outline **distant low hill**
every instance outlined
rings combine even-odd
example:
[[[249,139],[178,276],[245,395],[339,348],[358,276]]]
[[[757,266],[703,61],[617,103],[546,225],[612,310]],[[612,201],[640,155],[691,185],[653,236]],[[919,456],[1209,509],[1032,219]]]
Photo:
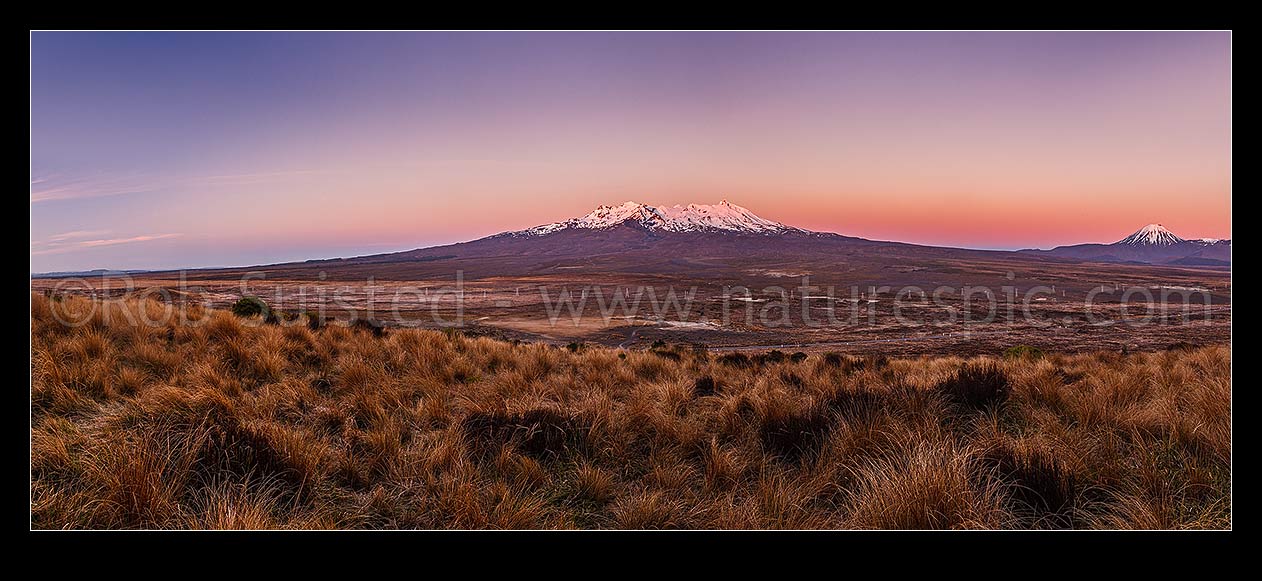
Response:
[[[126,270],[104,269],[91,269],[93,270],[73,271],[61,271],[38,273],[32,273],[32,278],[60,278],[83,277],[118,276],[128,274],[139,274],[152,271],[148,270]]]

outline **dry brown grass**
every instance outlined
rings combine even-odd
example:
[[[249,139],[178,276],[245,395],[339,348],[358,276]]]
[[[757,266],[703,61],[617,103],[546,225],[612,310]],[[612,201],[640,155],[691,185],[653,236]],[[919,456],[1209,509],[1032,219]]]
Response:
[[[193,308],[193,321],[159,326],[137,325],[135,315],[158,319],[165,305],[132,301],[97,304],[70,296],[56,301],[37,293],[32,296],[31,519],[38,528],[1230,528],[1230,349],[1224,346],[1154,353],[1050,355],[1042,359],[961,358],[737,357],[679,348],[627,352],[593,347],[572,350],[415,330],[374,331],[328,325],[314,331],[303,321],[278,325]],[[56,322],[55,309],[97,313],[75,328]]]

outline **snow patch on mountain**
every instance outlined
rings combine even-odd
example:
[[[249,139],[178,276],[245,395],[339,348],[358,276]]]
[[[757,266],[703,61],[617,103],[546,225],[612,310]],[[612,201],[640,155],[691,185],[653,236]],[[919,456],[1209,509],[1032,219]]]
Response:
[[[720,204],[710,205],[694,204],[657,207],[631,201],[614,206],[602,205],[585,216],[564,221],[538,226],[511,234],[533,236],[540,236],[568,229],[605,229],[629,222],[639,225],[651,231],[686,232],[726,232],[772,234],[805,231],[757,216],[747,209],[724,200]]]

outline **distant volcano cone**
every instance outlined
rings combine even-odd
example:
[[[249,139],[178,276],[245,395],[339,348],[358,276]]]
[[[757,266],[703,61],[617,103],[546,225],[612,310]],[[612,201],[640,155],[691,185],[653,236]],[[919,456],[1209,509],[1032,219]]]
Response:
[[[1137,245],[1149,245],[1166,246],[1178,244],[1186,241],[1171,232],[1160,224],[1149,224],[1129,236],[1118,242],[1118,244]]]

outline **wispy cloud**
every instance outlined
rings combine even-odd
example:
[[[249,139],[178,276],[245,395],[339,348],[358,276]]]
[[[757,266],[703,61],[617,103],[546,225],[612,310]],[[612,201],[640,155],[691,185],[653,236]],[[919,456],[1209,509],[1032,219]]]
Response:
[[[84,240],[73,240],[77,238],[99,235],[89,231],[81,231],[62,234],[50,237],[44,241],[35,241],[31,243],[32,248],[31,255],[41,255],[58,254],[99,247],[136,243],[178,237],[183,235],[178,233],[150,234],[116,238],[96,238]]]
[[[50,236],[46,240],[49,242],[60,242],[74,239],[108,235],[112,230],[80,230],[75,231],[66,232]]]
[[[166,233],[168,234],[148,235],[144,235],[127,238],[103,239],[85,241],[77,243],[79,247],[95,247],[148,241],[181,236],[181,234],[175,233]]]
[[[31,177],[30,203],[37,203],[147,193],[193,186],[198,187],[223,187],[281,182],[304,176],[326,173],[326,170],[288,170],[284,171],[185,176],[155,175],[117,175],[72,179],[61,179],[54,176]]]
[[[151,192],[160,189],[162,185],[141,177],[117,178],[100,179],[54,180],[50,178],[36,178],[31,180],[30,200],[32,204],[53,201],[111,196]]]

